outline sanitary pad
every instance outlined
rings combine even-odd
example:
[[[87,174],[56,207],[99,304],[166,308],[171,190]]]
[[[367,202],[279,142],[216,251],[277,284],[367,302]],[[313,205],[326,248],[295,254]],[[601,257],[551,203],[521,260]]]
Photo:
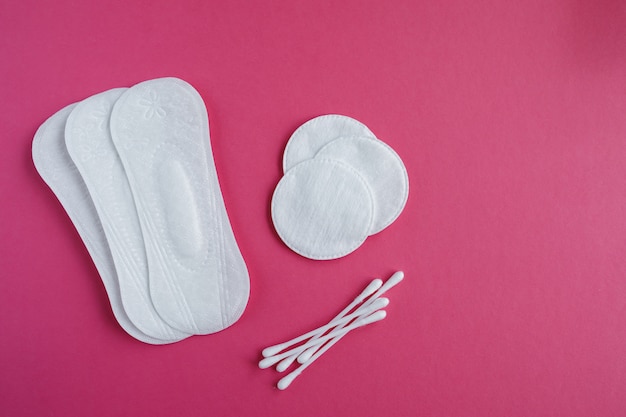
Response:
[[[124,309],[132,321],[143,333],[162,340],[171,341],[180,340],[190,335],[172,328],[163,321],[154,308],[150,297],[147,258],[136,208],[123,167],[112,141],[109,126],[109,119],[114,104],[126,89],[114,89],[91,97],[78,104],[69,116],[65,131],[65,139],[68,151],[88,188],[102,224],[115,263]]]
[[[289,139],[283,157],[283,167],[285,174],[277,186],[272,198],[271,211],[275,229],[285,244],[297,253],[308,258],[319,260],[335,259],[349,254],[361,245],[367,236],[380,232],[389,225],[399,216],[405,205],[408,197],[408,175],[403,162],[394,150],[376,137],[365,125],[349,117],[338,115],[326,115],[310,120],[297,129]]]
[[[162,344],[167,342],[145,335],[131,322],[122,305],[120,290],[113,260],[97,212],[79,172],[72,161],[67,151],[64,138],[64,133],[67,119],[76,104],[72,104],[57,112],[42,124],[35,134],[32,146],[33,160],[36,168],[40,175],[56,195],[79,233],[95,264],[107,292],[114,316],[123,329],[131,336],[143,342],[153,344]]]
[[[171,77],[142,82],[124,93],[115,104],[110,121],[112,137],[121,159],[135,200],[148,260],[151,301],[162,318],[172,326],[184,332],[199,334],[213,333],[228,327],[240,317],[248,300],[249,288],[248,273],[232,232],[221,194],[211,151],[207,113],[201,96],[186,82]]]
[[[56,194],[80,233],[97,267],[108,293],[116,319],[130,335],[146,343],[159,344],[175,342],[193,334],[207,334],[219,331],[234,323],[244,311],[249,295],[248,273],[232,232],[220,190],[211,150],[206,109],[200,95],[186,82],[172,77],[143,82],[129,89],[109,90],[61,110],[40,127],[33,141],[33,159],[40,174]]]

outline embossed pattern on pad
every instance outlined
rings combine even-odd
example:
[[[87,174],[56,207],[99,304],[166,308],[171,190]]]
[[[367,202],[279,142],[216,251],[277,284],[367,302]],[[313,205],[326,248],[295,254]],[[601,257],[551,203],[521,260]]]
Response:
[[[368,186],[359,174],[350,166],[338,161],[317,158],[300,163],[288,171],[279,182],[273,194],[271,206],[272,219],[277,232],[286,245],[297,253],[310,259],[323,260],[334,259],[347,255],[360,246],[367,237],[373,220],[373,199]]]
[[[249,280],[247,270],[234,238],[223,202],[211,151],[207,113],[201,96],[186,82],[173,78],[163,78],[140,83],[123,94],[114,106],[110,121],[112,137],[125,169],[137,208],[146,250],[150,280],[150,291],[153,303],[160,316],[173,327],[188,333],[205,334],[217,332],[234,323],[243,312],[249,296]]]
[[[75,104],[72,104],[60,110],[43,123],[36,133],[32,145],[32,155],[35,166],[40,175],[55,194],[75,226],[95,264],[107,292],[113,313],[120,326],[130,335],[140,341],[151,344],[164,344],[169,342],[148,336],[142,332],[131,322],[122,306],[121,297],[114,264],[105,235],[95,208],[80,174],[73,163],[67,151],[64,138],[66,121]]]
[[[384,142],[366,137],[351,136],[338,138],[328,143],[316,154],[316,158],[334,159],[345,163],[351,166],[361,174],[371,189],[374,199],[374,220],[369,234],[372,235],[381,231],[389,225],[399,216],[407,201],[409,187],[407,171],[402,161],[395,151]]]
[[[68,151],[84,180],[100,218],[114,261],[119,283],[123,307],[131,321],[144,333],[155,338],[172,342],[181,340],[191,335],[173,328],[163,321],[154,308],[150,298],[147,260],[137,212],[124,169],[112,141],[109,128],[109,119],[114,103],[126,89],[114,89],[96,95],[84,100],[76,106],[68,118],[65,131],[65,139]]]
[[[339,137],[346,136],[360,136],[376,138],[369,128],[362,123],[352,118],[346,116],[334,114],[330,114],[317,117],[308,121],[299,127],[291,136],[286,145],[283,156],[283,172],[285,173],[290,169],[302,161],[313,158],[322,147],[331,141]]]

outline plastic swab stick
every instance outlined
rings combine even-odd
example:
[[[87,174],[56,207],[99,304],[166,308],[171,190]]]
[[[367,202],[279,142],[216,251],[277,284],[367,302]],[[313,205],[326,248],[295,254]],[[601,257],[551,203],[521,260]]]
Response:
[[[305,344],[289,351],[283,353],[282,356],[289,355],[279,362],[276,368],[277,372],[283,372],[290,366],[303,351],[308,351],[312,349],[314,353],[324,341],[328,340],[329,337],[315,337],[306,342]],[[345,324],[356,318],[357,319],[365,317],[377,310],[384,308],[389,304],[389,299],[383,297],[378,299],[368,307],[360,308],[338,321],[337,330],[343,329]],[[328,336],[332,335],[331,331]],[[320,336],[319,332],[316,336]]]
[[[365,310],[353,313],[352,317],[348,318],[347,321],[357,318],[357,320],[349,326],[343,326],[339,329],[336,328],[325,336],[315,339],[314,341],[310,340],[302,345],[278,354],[262,359],[259,363],[259,368],[265,369],[286,358],[291,357],[295,358],[306,349],[312,346],[313,344],[318,345],[323,343],[331,339],[348,328],[352,330],[369,323],[363,323],[362,319],[367,317],[377,310],[383,308],[389,304],[389,299],[385,298],[381,298],[378,303],[374,303]]]
[[[383,294],[390,289],[399,283],[404,277],[404,273],[401,271],[397,271],[366,301],[364,303],[360,308],[365,308],[372,304],[377,299]],[[319,347],[319,345],[314,345],[303,352],[297,358],[298,362],[302,364],[308,361]],[[345,324],[337,326],[339,329],[346,325]],[[312,340],[313,340],[317,337],[314,336]]]
[[[371,323],[382,320],[386,317],[386,313],[384,310],[380,310],[368,316],[358,320],[353,324],[341,330],[341,334],[331,340],[319,349],[308,361],[286,376],[279,380],[277,387],[281,390],[286,389],[293,381],[299,375],[318,358],[342,338],[348,332],[347,328],[358,324],[362,325]]]
[[[343,327],[339,329],[335,329],[327,335],[319,338],[314,341],[309,341],[303,345],[279,354],[265,358],[259,362],[259,367],[263,369],[267,368],[287,357],[292,356],[297,357],[299,353],[312,346],[312,343],[321,344],[341,334],[370,323],[370,321],[364,320],[376,313],[378,309],[383,308],[388,304],[389,300],[385,298],[386,299],[380,299],[380,303],[375,303],[370,306],[367,313],[362,312],[358,316],[355,311],[355,317],[360,317],[356,321],[348,326]]]
[[[324,331],[337,324],[331,324],[336,320],[342,318],[342,317],[365,299],[376,291],[380,289],[383,283],[382,280],[377,278],[372,281],[352,302],[326,325],[295,338],[286,342],[265,348],[262,352],[263,357],[270,357],[292,345],[300,342],[308,338],[317,334],[325,327]]]

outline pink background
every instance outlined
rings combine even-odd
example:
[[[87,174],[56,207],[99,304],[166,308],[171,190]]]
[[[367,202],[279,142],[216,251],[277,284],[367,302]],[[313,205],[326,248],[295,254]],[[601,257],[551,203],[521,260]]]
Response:
[[[3,0],[0,4],[0,197],[0,415],[7,416],[459,416],[626,416],[626,6],[622,0],[443,1],[116,1],[112,2]],[[251,297],[243,318],[227,331],[161,347],[145,345],[126,335],[115,321],[98,274],[67,215],[33,168],[29,149],[37,127],[59,108],[95,93],[161,76],[179,76],[194,85],[206,101],[211,121],[213,150],[230,219],[251,276]],[[308,118],[327,113],[347,114],[365,123],[400,154],[409,172],[411,188],[407,208],[394,224],[347,257],[332,261],[311,261],[294,254],[277,238],[269,218],[269,200],[281,173],[281,154],[292,131]],[[389,293],[388,319],[347,336],[283,392],[277,391],[278,372],[256,368],[261,349],[322,324],[347,304],[374,276],[386,277],[401,268],[407,279]]]

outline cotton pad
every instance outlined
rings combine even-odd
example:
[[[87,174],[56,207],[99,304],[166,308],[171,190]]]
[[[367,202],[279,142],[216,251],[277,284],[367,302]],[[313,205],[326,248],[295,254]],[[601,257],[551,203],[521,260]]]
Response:
[[[372,217],[367,235],[378,233],[392,223],[402,211],[408,198],[408,175],[403,162],[393,149],[379,139],[362,123],[349,117],[331,114],[315,118],[305,123],[294,132],[286,145],[283,157],[284,176],[276,188],[272,201],[272,217],[275,228],[283,241],[295,252],[313,259],[334,259],[345,255],[356,249],[366,237],[362,228],[364,223],[358,216],[371,211]],[[354,183],[354,188],[347,192],[339,188],[339,182]],[[325,177],[332,161],[337,172]],[[368,193],[362,193],[364,184]],[[346,167],[350,168],[347,175],[344,171]],[[349,192],[357,194],[348,198]],[[324,165],[312,161],[324,161]]]
[[[372,194],[367,184],[355,169],[339,161],[316,158],[301,163],[287,171],[276,187],[272,198],[271,209],[272,218],[276,231],[286,245],[297,253],[308,258],[320,260],[338,258],[349,254],[361,245],[368,235],[372,225],[374,205]]]
[[[316,117],[308,121],[299,127],[291,136],[285,148],[283,156],[283,173],[287,171],[302,161],[313,158],[322,147],[331,141],[339,137],[346,136],[359,136],[375,138],[375,135],[362,123],[350,117],[333,114]]]
[[[168,324],[184,332],[196,334],[209,334],[223,329],[234,323],[243,313],[249,294],[249,281],[247,269],[237,246],[227,215],[221,193],[211,151],[207,113],[201,96],[186,82],[173,78],[161,78],[140,83],[127,90],[116,102],[110,120],[112,138],[125,170],[138,213],[148,262],[150,293],[154,307]]]
[[[40,175],[56,195],[76,228],[82,239],[95,264],[107,292],[114,316],[122,328],[130,335],[140,341],[151,344],[163,344],[168,342],[145,335],[131,322],[123,308],[114,263],[98,216],[87,189],[80,175],[67,152],[64,137],[66,120],[76,104],[72,104],[57,112],[42,124],[35,134],[32,147],[33,162]]]
[[[370,235],[380,232],[389,225],[398,217],[405,205],[408,197],[408,177],[406,169],[402,161],[395,151],[382,141],[366,137],[349,136],[336,139],[328,143],[318,151],[315,158],[320,158],[337,160],[349,165],[358,171],[371,189],[374,201],[374,218]]]
[[[118,279],[123,307],[133,324],[145,334],[161,340],[172,342],[184,339],[191,335],[173,328],[160,318],[151,301],[149,289],[147,258],[136,208],[123,167],[112,141],[109,126],[109,119],[114,103],[126,89],[120,88],[104,92],[91,97],[78,104],[70,114],[66,124],[65,140],[69,154],[79,171],[88,189],[102,224],[113,257]]]

